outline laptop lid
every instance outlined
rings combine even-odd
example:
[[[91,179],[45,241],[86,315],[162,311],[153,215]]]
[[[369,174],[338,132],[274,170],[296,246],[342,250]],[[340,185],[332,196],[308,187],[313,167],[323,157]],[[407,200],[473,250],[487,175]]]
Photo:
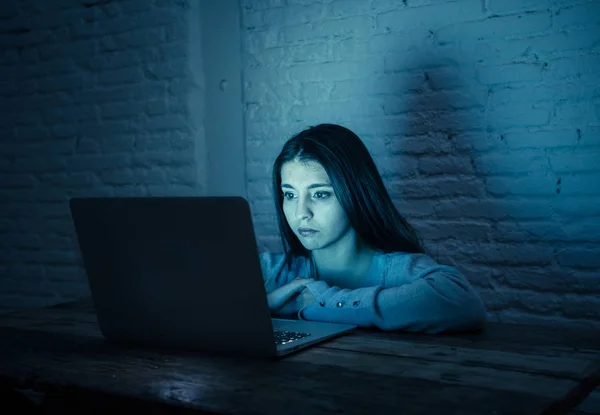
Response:
[[[181,348],[260,356],[276,355],[270,316],[249,205],[243,197],[228,196],[224,197],[179,197],[71,198],[70,208],[101,332],[108,339],[169,348]]]

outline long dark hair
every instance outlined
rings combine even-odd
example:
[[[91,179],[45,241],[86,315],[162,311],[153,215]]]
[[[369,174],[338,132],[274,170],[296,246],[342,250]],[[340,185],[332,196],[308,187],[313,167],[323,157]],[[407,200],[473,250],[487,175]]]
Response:
[[[333,124],[321,124],[306,129],[295,135],[286,142],[274,163],[272,171],[272,182],[274,199],[281,239],[289,267],[293,257],[304,257],[311,260],[310,251],[304,247],[289,226],[283,211],[283,194],[281,190],[281,167],[287,162],[297,160],[301,162],[316,161],[322,165],[329,177],[336,196],[345,212],[352,227],[362,241],[372,248],[387,253],[394,252],[425,253],[415,231],[398,211],[392,201],[368,149],[357,135],[347,128]]]

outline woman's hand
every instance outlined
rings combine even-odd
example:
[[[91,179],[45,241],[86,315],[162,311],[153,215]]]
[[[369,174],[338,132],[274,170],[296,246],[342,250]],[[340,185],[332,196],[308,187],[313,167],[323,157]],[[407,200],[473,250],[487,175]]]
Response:
[[[293,280],[289,283],[276,289],[270,293],[267,294],[268,303],[270,310],[282,314],[287,314],[287,306],[285,311],[281,309],[288,303],[293,300],[305,289],[306,285],[316,280],[309,278],[300,278],[300,277]]]
[[[306,306],[315,303],[316,299],[312,293],[308,288],[304,287],[302,291],[298,294],[290,298],[277,312],[283,315],[288,315],[297,314],[302,308]]]

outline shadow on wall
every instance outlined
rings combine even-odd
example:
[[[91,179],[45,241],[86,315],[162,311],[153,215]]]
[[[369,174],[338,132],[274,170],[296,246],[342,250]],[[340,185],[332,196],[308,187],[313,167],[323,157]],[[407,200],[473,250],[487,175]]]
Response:
[[[415,64],[422,76],[414,77],[412,85],[403,85],[401,95],[410,90],[404,105],[405,122],[399,130],[404,132],[389,144],[391,151],[416,160],[417,173],[390,190],[401,212],[404,206],[413,211],[410,205],[415,203],[421,213],[413,215],[411,221],[423,240],[428,253],[439,261],[459,268],[479,290],[493,318],[503,321],[522,321],[522,312],[544,313],[539,318],[551,323],[554,316],[561,318],[560,307],[540,309],[544,297],[517,290],[523,288],[530,290],[548,291],[556,288],[552,284],[567,285],[574,277],[572,273],[561,270],[555,259],[556,250],[547,241],[531,240],[531,234],[524,224],[530,219],[551,221],[552,216],[551,201],[528,200],[526,187],[519,189],[519,179],[531,166],[520,165],[524,161],[511,151],[502,132],[502,123],[488,117],[490,89],[473,81],[473,76],[467,68],[462,69],[458,60],[440,57],[439,59],[425,59]]]

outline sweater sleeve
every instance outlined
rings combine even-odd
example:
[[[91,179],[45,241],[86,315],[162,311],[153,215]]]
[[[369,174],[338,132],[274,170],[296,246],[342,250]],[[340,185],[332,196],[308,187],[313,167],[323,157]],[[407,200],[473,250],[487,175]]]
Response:
[[[430,258],[421,254],[411,254],[410,258],[392,262],[388,267],[384,284],[352,290],[329,286],[325,281],[316,281],[306,286],[316,298],[316,302],[301,309],[297,315],[300,319],[352,324],[363,327],[376,327],[383,330],[400,330],[416,332],[437,333],[445,331],[461,331],[481,329],[487,320],[485,306],[476,292],[465,277],[455,268],[439,265]]]
[[[307,278],[309,273],[304,262],[297,260],[292,262],[290,269],[287,268],[285,254],[281,253],[265,252],[261,252],[259,256],[263,279],[266,292],[269,293],[282,286],[288,283],[296,277],[302,277]]]

